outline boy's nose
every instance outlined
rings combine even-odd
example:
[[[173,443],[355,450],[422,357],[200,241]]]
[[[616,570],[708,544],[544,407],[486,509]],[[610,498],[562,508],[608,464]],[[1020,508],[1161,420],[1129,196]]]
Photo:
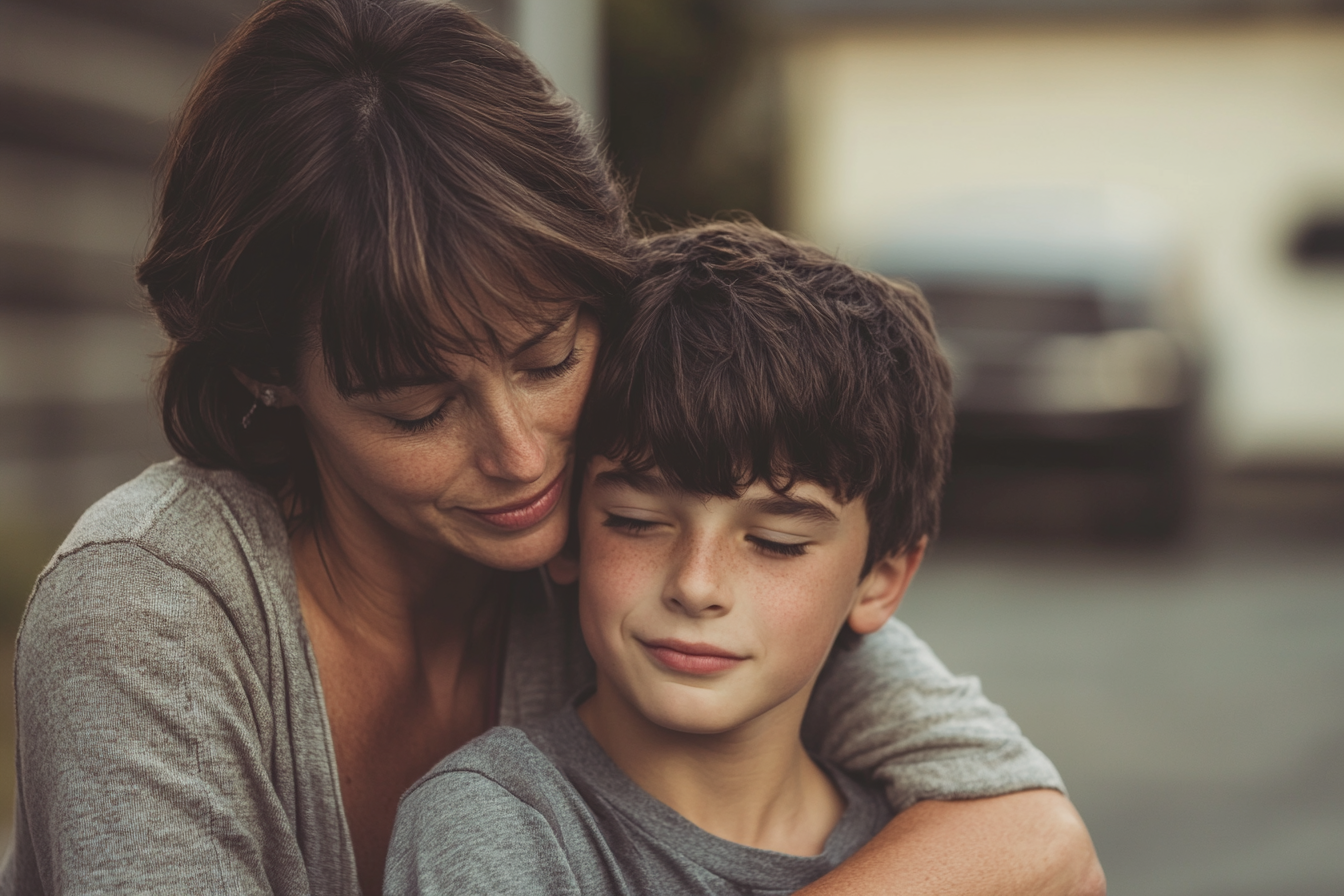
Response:
[[[690,544],[683,553],[675,573],[670,579],[664,594],[664,601],[671,607],[690,616],[723,615],[731,609],[731,597],[719,569],[719,560],[712,546],[705,544]]]

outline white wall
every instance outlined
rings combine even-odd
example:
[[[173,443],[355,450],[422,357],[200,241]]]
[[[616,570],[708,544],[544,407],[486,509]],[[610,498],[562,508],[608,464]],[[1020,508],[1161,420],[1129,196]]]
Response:
[[[519,44],[560,89],[597,121],[605,116],[601,56],[601,9],[599,0],[513,0],[512,34]]]
[[[859,260],[886,222],[914,216],[920,205],[952,192],[1002,185],[1109,182],[1147,190],[1171,205],[1188,233],[1195,288],[1212,367],[1210,410],[1214,444],[1225,465],[1341,463],[1344,459],[1344,273],[1309,278],[1291,269],[1283,252],[1289,226],[1311,207],[1328,199],[1344,208],[1344,24],[1331,20],[1245,21],[1142,24],[866,26],[799,34],[790,50],[786,74],[789,103],[789,220],[792,228]]]

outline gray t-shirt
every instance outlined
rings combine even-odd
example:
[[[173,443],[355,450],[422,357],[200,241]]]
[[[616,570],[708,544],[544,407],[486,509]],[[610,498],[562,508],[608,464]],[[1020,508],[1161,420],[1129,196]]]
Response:
[[[752,848],[718,838],[695,825],[644,791],[616,766],[569,707],[537,727],[493,729],[445,759],[402,797],[386,869],[384,896],[639,896],[652,893],[709,894],[783,894],[800,889],[828,872],[874,836],[893,815],[884,798],[823,763],[847,805],[820,855],[805,857]]]
[[[0,876],[0,894],[186,893],[356,896],[358,884],[318,671],[300,612],[285,525],[273,497],[239,473],[205,470],[180,460],[153,466],[87,510],[39,579],[16,643],[17,790],[13,849]],[[893,622],[833,663],[820,680],[804,728],[809,749],[846,770],[877,779],[898,811],[922,799],[983,797],[1037,787],[1062,788],[1057,772],[997,706],[984,699],[975,678],[952,676],[906,627]],[[534,571],[512,576],[510,625],[500,708],[500,724],[520,726],[559,710],[592,676],[591,662],[581,640],[571,594],[550,595]]]

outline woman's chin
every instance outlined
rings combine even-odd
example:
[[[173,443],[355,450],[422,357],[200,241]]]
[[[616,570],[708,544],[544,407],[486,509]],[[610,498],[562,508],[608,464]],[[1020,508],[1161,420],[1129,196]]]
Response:
[[[499,531],[498,533],[484,532],[475,535],[468,543],[457,545],[459,552],[484,565],[506,571],[520,571],[539,567],[558,554],[564,545],[568,530],[566,514],[561,512],[526,530],[518,532]]]

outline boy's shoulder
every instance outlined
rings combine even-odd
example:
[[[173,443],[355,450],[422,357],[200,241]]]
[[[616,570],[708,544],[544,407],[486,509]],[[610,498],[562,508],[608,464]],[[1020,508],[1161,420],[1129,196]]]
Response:
[[[593,815],[571,782],[523,730],[497,726],[446,757],[402,796],[386,866],[384,888],[386,894],[537,894],[622,894],[632,892],[621,878],[619,868]]]
[[[824,874],[866,842],[889,820],[891,814],[881,794],[828,767],[849,808],[820,856],[789,856],[730,843],[705,832],[644,792],[615,766],[587,732],[571,706],[536,726],[492,729],[442,761],[402,797],[387,864],[384,894],[552,894],[630,894],[668,890],[691,893],[792,892]]]
[[[526,791],[532,784],[559,773],[523,730],[513,727],[500,726],[491,729],[444,758],[409,789],[403,799],[425,789],[436,790],[435,780],[458,775],[472,775],[484,777],[511,791]]]
[[[492,728],[444,758],[413,785],[402,797],[403,803],[410,799],[440,799],[468,780],[478,778],[489,782],[515,799],[528,805],[547,806],[563,803],[584,806],[573,784],[567,768],[582,758],[573,755],[576,751],[572,728],[580,724],[572,708],[567,706],[538,721],[521,727],[499,726]]]
[[[402,796],[398,817],[398,827],[403,818],[418,825],[437,827],[451,818],[457,826],[463,819],[505,814],[533,819],[558,833],[573,817],[582,819],[589,814],[580,795],[557,765],[536,745],[525,730],[496,726],[443,759]]]

